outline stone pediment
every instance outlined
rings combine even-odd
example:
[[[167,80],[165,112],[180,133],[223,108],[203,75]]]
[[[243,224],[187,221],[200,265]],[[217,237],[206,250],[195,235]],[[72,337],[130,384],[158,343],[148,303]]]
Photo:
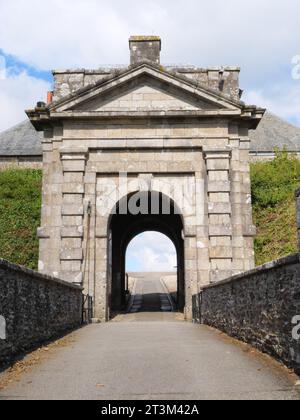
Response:
[[[177,112],[211,112],[215,111],[219,113],[223,111],[232,112],[240,112],[243,107],[243,103],[239,102],[235,102],[200,86],[196,86],[188,81],[169,73],[150,66],[145,64],[137,68],[132,69],[123,74],[114,77],[107,81],[89,87],[74,93],[69,97],[52,104],[49,111],[57,113],[62,112],[85,113],[124,113],[128,112],[132,113],[145,112]]]
[[[122,88],[115,90],[107,95],[101,96],[80,105],[76,106],[74,110],[89,111],[108,111],[117,112],[128,111],[132,112],[136,111],[161,110],[177,111],[182,110],[190,111],[197,110],[219,109],[218,105],[214,105],[197,98],[192,95],[188,95],[176,89],[169,88],[167,91],[154,80],[147,80],[136,80],[129,86],[126,85]]]

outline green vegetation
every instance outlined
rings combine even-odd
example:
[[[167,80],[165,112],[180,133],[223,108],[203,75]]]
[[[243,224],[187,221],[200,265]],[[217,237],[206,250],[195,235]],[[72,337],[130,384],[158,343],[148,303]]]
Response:
[[[281,257],[297,251],[297,241],[296,214],[294,193],[296,188],[300,185],[300,161],[286,152],[281,152],[277,151],[275,161],[255,163],[251,165],[252,192],[254,223],[257,227],[257,236],[255,242],[256,263],[259,265]]]
[[[40,224],[41,198],[41,188],[42,172],[38,170],[7,170],[0,173],[0,257],[15,263],[23,265],[33,269],[37,269],[38,261],[38,243],[36,231]]]
[[[252,190],[254,223],[257,227],[258,233],[255,243],[256,261],[258,265],[297,251],[297,236],[294,191],[300,184],[300,161],[284,152],[278,152],[275,161],[254,163],[251,167]],[[37,269],[38,261],[38,242],[36,234],[36,229],[40,224],[41,190],[42,172],[38,170],[7,170],[0,173],[0,257],[33,269]]]

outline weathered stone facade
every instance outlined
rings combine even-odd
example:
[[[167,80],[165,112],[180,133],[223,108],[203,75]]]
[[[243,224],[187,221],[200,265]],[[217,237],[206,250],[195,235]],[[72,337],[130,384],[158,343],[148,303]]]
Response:
[[[201,315],[201,321],[205,324],[212,326],[261,350],[280,360],[300,373],[300,339],[296,340],[292,333],[294,326],[293,319],[298,315],[298,323],[300,318],[300,254],[295,254],[265,265],[243,274],[233,277],[218,284],[205,287],[202,292],[200,309]]]
[[[254,267],[253,237],[255,233],[252,218],[249,165],[249,129],[255,129],[265,111],[240,102],[239,68],[198,69],[194,68],[166,68],[159,64],[160,39],[151,37],[135,37],[130,40],[131,65],[125,69],[88,71],[83,70],[55,72],[54,101],[46,107],[42,104],[27,113],[36,128],[44,131],[43,150],[43,165],[44,171],[43,190],[42,225],[39,230],[40,244],[40,271],[83,286],[95,299],[95,319],[108,320],[110,313],[112,282],[122,282],[123,270],[113,274],[113,242],[111,224],[112,212],[121,199],[137,192],[156,192],[172,200],[173,207],[179,210],[182,222],[183,259],[180,268],[184,286],[184,307],[187,319],[192,319],[192,296],[204,286]],[[177,186],[183,187],[186,182],[192,191],[188,206],[181,204]],[[151,229],[150,217],[147,226]]]
[[[42,343],[81,325],[82,317],[82,288],[59,280],[54,279],[9,263],[0,259],[0,317],[5,320],[6,326],[2,325],[5,334],[0,340],[0,363],[10,359],[14,356],[24,351],[29,350]]]

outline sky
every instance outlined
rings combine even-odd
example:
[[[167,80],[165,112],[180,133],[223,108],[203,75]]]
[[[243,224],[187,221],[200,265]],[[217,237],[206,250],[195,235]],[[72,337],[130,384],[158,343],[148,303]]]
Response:
[[[300,0],[252,0],[248,3],[237,0],[86,0],[48,0],[44,2],[37,0],[0,0],[0,132],[25,118],[24,109],[32,107],[38,101],[46,98],[46,91],[51,89],[52,79],[51,70],[58,68],[96,68],[105,64],[125,64],[129,62],[128,37],[134,34],[156,34],[162,37],[162,63],[167,64],[192,64],[201,66],[220,65],[237,65],[241,67],[241,87],[245,90],[244,101],[267,107],[273,112],[295,124],[300,126]]]
[[[175,246],[171,240],[166,236],[157,232],[147,232],[135,237],[130,243],[127,249],[126,258],[126,272],[169,272],[176,271],[177,261]]]
[[[33,107],[37,101],[46,100],[46,92],[52,88],[52,69],[81,68],[95,68],[105,65],[129,64],[128,38],[132,35],[160,35],[162,39],[162,54],[161,59],[163,64],[192,64],[200,66],[226,65],[241,66],[241,87],[245,92],[243,100],[248,103],[266,107],[274,113],[300,127],[300,0],[253,0],[246,2],[239,0],[50,0],[44,2],[38,0],[0,0],[0,132],[25,119],[24,109]],[[153,251],[146,238],[141,243],[145,254],[156,258],[161,251],[158,247]],[[170,246],[168,259],[174,257],[174,249]],[[164,267],[165,261],[159,264]]]

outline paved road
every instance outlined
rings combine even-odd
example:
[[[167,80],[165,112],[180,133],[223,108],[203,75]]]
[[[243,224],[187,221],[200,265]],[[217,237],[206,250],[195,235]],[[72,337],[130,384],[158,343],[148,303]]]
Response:
[[[72,339],[66,347],[56,349],[44,360],[28,372],[21,375],[18,382],[13,382],[5,389],[0,392],[0,399],[86,399],[90,400],[119,399],[141,400],[150,399],[176,400],[197,399],[226,399],[233,400],[256,399],[285,400],[300,399],[300,395],[295,384],[297,378],[265,357],[250,351],[243,345],[239,345],[218,332],[207,327],[181,321],[176,313],[166,312],[140,312],[121,316],[111,323],[98,325],[91,325],[72,334]]]
[[[155,274],[152,276],[145,276],[137,279],[135,283],[131,305],[129,312],[131,313],[142,312],[146,313],[161,312],[172,312],[173,306],[172,299],[162,281]]]

